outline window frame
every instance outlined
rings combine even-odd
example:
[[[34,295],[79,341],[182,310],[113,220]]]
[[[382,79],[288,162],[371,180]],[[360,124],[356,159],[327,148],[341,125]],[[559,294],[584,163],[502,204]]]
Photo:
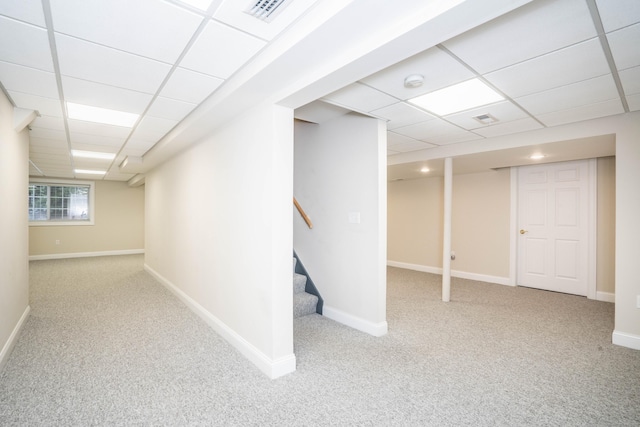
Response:
[[[29,226],[91,226],[95,224],[95,182],[91,181],[69,180],[61,179],[29,178],[29,185],[34,184],[38,185],[57,186],[88,186],[89,188],[88,218],[81,220],[29,220]],[[29,209],[28,202],[27,204],[27,210]]]

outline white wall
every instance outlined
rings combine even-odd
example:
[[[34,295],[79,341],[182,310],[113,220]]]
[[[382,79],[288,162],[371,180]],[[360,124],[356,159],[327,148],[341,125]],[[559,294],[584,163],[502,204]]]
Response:
[[[313,230],[308,228],[298,213],[294,213],[294,247],[324,300],[323,315],[376,336],[385,334],[387,330],[386,315],[386,125],[378,120],[352,114],[318,124],[295,122],[295,159],[294,194],[313,223]],[[350,222],[350,214],[359,215],[360,223]]]
[[[29,312],[28,249],[28,218],[27,214],[29,137],[26,129],[18,133],[14,132],[12,121],[14,108],[0,90],[0,199],[2,207],[0,211],[0,371],[5,364],[19,331]]]
[[[292,291],[292,238],[293,114],[291,109],[268,105],[256,107],[218,129],[203,141],[150,172],[145,180],[145,260],[147,269],[178,295],[218,332],[270,377],[276,377],[295,370],[295,358],[293,354]]]

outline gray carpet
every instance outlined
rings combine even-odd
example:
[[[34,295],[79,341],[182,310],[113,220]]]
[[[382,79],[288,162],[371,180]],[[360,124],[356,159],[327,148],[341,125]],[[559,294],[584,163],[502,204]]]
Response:
[[[0,378],[0,426],[182,425],[353,426],[481,425],[640,426],[640,352],[611,345],[614,305],[561,294],[453,279],[451,303],[440,302],[439,276],[392,268],[388,269],[388,336],[374,338],[314,314],[294,320],[297,372],[273,381],[268,379],[142,270],[143,256],[129,256],[31,262],[31,314]]]

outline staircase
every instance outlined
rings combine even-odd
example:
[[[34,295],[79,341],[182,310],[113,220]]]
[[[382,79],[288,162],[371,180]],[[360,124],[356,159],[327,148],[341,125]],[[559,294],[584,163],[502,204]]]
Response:
[[[304,274],[300,274],[295,272],[297,260],[294,256],[293,261],[293,317],[295,318],[318,312],[317,311],[318,303],[319,299],[318,296],[310,294],[305,291],[307,283],[307,276]]]

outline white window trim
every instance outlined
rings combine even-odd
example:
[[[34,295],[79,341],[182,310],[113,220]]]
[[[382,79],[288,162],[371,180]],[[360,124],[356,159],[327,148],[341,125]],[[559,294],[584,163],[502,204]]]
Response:
[[[28,183],[36,183],[50,185],[89,185],[89,220],[63,221],[53,221],[49,220],[45,221],[29,221],[29,226],[90,226],[94,225],[95,217],[95,181],[86,181],[57,179],[34,178],[30,178]]]

